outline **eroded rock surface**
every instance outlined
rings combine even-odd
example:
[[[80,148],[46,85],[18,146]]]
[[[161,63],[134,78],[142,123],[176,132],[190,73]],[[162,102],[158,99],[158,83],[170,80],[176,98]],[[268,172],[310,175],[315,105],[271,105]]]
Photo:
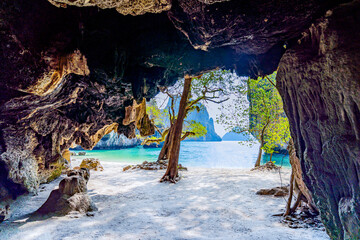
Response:
[[[80,165],[80,168],[85,168],[90,170],[99,171],[103,171],[104,169],[102,165],[100,163],[99,159],[91,158],[86,158],[84,159],[83,159]]]
[[[3,221],[8,219],[10,214],[10,207],[11,206],[7,205],[6,206],[2,208],[0,206],[0,223],[3,222]]]
[[[312,195],[315,203],[319,209],[327,231],[332,239],[360,239],[360,204],[359,180],[360,172],[360,84],[359,80],[360,72],[360,24],[360,1],[354,1],[353,3],[343,5],[328,12],[326,17],[321,19],[310,28],[296,46],[288,50],[282,58],[280,64],[277,77],[277,83],[284,101],[285,109],[290,121],[291,133],[294,139],[302,167],[304,180]]]
[[[287,186],[283,186],[281,187],[277,187],[269,189],[261,189],[256,192],[257,195],[272,195],[276,197],[283,197],[287,195],[288,195],[289,191],[289,187]]]
[[[35,218],[41,216],[61,216],[66,215],[72,211],[76,211],[81,213],[85,213],[89,211],[93,211],[97,210],[96,206],[92,202],[90,198],[87,193],[87,183],[90,177],[90,173],[88,169],[82,168],[78,170],[72,170],[67,173],[68,177],[65,177],[59,184],[59,188],[52,191],[49,197],[45,203],[35,212],[32,217]]]
[[[103,9],[110,8],[114,8],[120,13],[125,15],[130,14],[135,16],[140,15],[147,13],[158,13],[169,10],[171,7],[171,0],[112,0],[95,0],[91,1],[83,0],[47,0],[51,3],[58,7],[67,7],[67,5],[71,5],[81,7],[96,6]]]
[[[241,53],[254,54],[264,54],[274,47],[278,49],[284,45],[286,41],[298,35],[322,12],[324,7],[333,3],[329,2],[308,0],[300,1],[263,1],[259,0],[251,1],[224,1],[174,0],[172,8],[169,12],[169,17],[177,28],[184,33],[195,48],[206,49],[222,46],[229,46]],[[276,10],[271,8],[276,6]]]

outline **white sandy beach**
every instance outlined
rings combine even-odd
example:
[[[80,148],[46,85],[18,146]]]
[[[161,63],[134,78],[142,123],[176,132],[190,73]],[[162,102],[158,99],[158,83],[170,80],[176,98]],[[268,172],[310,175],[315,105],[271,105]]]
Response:
[[[33,212],[45,202],[51,190],[58,185],[59,179],[50,184],[44,185],[37,196],[23,196],[12,206],[14,210],[10,219],[0,224],[0,240],[16,240],[115,239],[246,239],[253,240],[257,239],[266,240],[282,239],[305,240],[330,239],[324,231],[311,229],[292,229],[279,222],[280,218],[271,216],[284,211],[285,199],[266,196],[259,196],[254,193],[261,188],[269,188],[281,185],[279,173],[259,172],[252,172],[240,169],[219,169],[191,168],[186,172],[182,172],[183,177],[177,185],[158,182],[164,171],[121,171],[124,164],[105,162],[101,162],[105,170],[101,172],[92,171],[88,186],[89,194],[98,208],[92,217],[75,213],[65,217],[55,217],[40,221],[28,222],[24,221],[24,215]],[[289,170],[283,170],[283,184],[287,184],[289,179]]]

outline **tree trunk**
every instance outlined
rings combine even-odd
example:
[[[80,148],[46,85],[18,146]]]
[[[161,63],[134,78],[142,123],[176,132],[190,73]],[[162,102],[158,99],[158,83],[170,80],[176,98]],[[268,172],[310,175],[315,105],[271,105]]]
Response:
[[[271,153],[270,156],[270,160],[269,160],[271,163],[272,159],[273,153]]]
[[[289,195],[287,204],[286,211],[283,216],[286,216],[291,214],[292,213],[291,210],[291,205],[293,194],[294,185],[293,187],[294,181],[294,172],[292,171],[290,180],[290,184]]]
[[[178,176],[178,164],[180,148],[181,137],[182,133],[183,123],[186,116],[186,109],[187,103],[189,96],[191,85],[192,78],[188,74],[185,78],[184,87],[180,102],[178,114],[177,118],[172,129],[171,134],[169,134],[169,146],[168,153],[169,161],[168,166],[166,172],[160,181],[169,181],[175,183]]]
[[[295,212],[298,207],[298,205],[299,207],[303,197],[303,195],[301,191],[298,193],[297,199],[294,205],[291,209],[290,211],[291,213]]]
[[[169,140],[173,129],[173,127],[171,126],[169,131],[165,139],[164,144],[160,152],[158,157],[158,161],[160,160],[164,160],[168,159],[168,154],[170,142]]]
[[[299,158],[296,155],[295,147],[292,139],[290,139],[288,147],[289,157],[290,159],[290,163],[292,167],[292,172],[294,176],[294,185],[298,186],[299,191],[298,196],[299,199],[302,196],[304,196],[307,202],[308,207],[315,213],[318,213],[318,211],[315,205],[314,205],[312,197],[308,189],[303,180],[302,175],[302,171]]]
[[[261,141],[258,154],[257,160],[255,164],[255,168],[256,167],[260,166],[262,156],[262,152],[263,142]]]

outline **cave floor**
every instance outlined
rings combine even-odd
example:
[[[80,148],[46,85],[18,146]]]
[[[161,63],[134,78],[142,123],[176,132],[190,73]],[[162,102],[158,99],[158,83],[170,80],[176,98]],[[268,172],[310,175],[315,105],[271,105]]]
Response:
[[[59,179],[47,185],[42,185],[41,190],[37,196],[23,196],[14,205],[14,211],[10,219],[0,225],[0,239],[16,240],[49,239],[217,239],[283,239],[304,240],[329,239],[325,232],[320,230],[303,228],[293,229],[279,222],[280,218],[271,216],[284,211],[285,199],[266,196],[259,196],[254,193],[261,188],[269,188],[281,185],[279,173],[271,172],[252,172],[248,170],[234,169],[217,169],[191,168],[186,172],[182,172],[183,179],[177,184],[158,183],[164,171],[121,171],[124,164],[104,162],[104,172],[91,172],[91,176],[88,186],[89,194],[99,209],[91,216],[74,213],[64,217],[56,217],[45,219],[40,221],[26,222],[24,216],[36,210],[46,199],[53,188],[58,185]],[[288,184],[290,174],[289,170],[282,170],[282,184]]]

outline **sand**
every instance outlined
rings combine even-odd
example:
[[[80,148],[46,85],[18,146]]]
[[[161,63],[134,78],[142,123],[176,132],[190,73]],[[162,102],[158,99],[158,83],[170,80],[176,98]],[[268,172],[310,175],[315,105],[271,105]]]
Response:
[[[75,213],[62,217],[55,217],[33,222],[26,222],[26,215],[36,210],[46,199],[52,189],[57,186],[60,179],[42,186],[41,192],[35,196],[23,196],[12,206],[14,210],[10,219],[0,224],[0,239],[14,240],[79,239],[247,239],[253,240],[257,239],[266,240],[282,239],[305,240],[330,239],[324,231],[313,229],[292,229],[279,222],[280,218],[271,216],[284,211],[285,199],[266,196],[259,196],[254,193],[261,188],[270,188],[281,184],[279,173],[273,172],[252,172],[246,169],[231,169],[191,168],[186,172],[182,172],[182,180],[176,184],[162,183],[158,182],[165,170],[153,171],[140,170],[123,172],[122,168],[125,164],[103,162],[104,172],[91,172],[91,178],[88,184],[89,194],[99,209],[91,216]],[[282,184],[287,184],[289,179],[289,170],[283,170],[282,177]]]

